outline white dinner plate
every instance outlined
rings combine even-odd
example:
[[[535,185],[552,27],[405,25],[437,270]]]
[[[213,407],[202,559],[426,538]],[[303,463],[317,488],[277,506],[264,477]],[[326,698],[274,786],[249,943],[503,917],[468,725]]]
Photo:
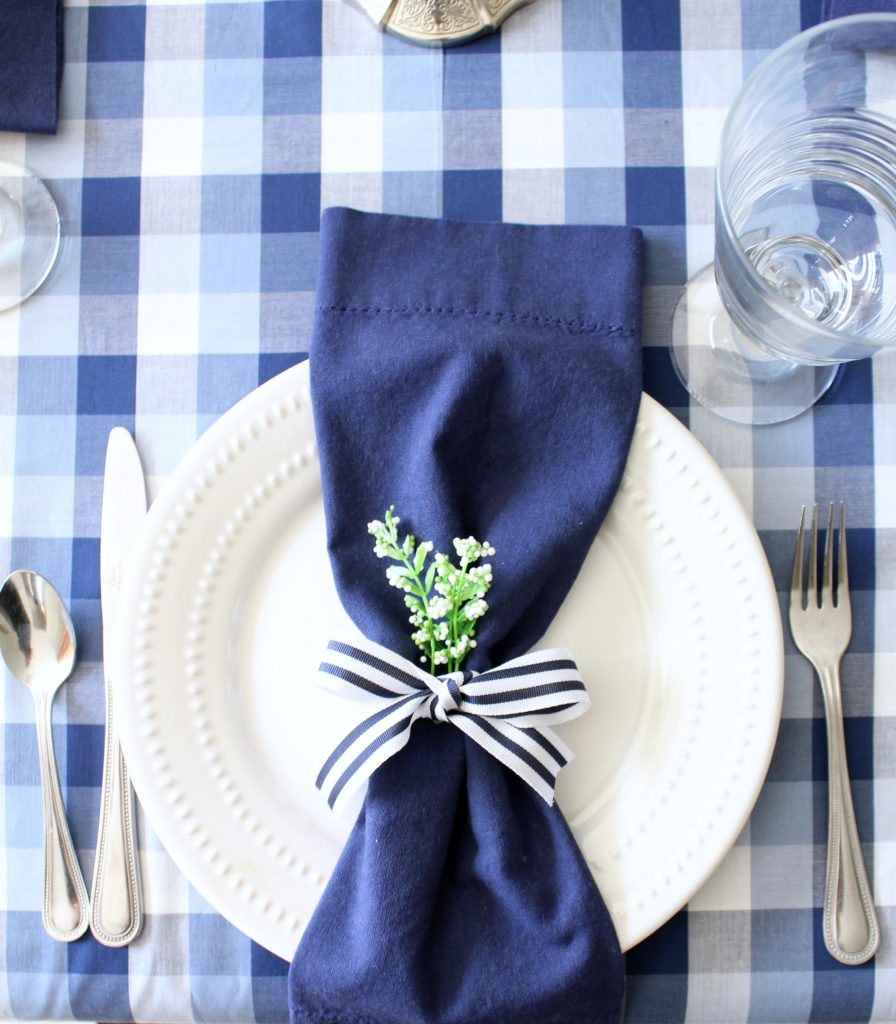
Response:
[[[352,822],[335,820],[312,784],[320,765],[346,729],[345,703],[314,686],[315,671],[329,638],[358,636],[338,601],[329,567],[306,362],[262,385],[217,421],[188,453],[152,505],[124,585],[113,675],[122,742],[139,798],[162,843],[190,882],[216,909],[255,941],[289,960],[331,872]],[[559,729],[577,757],[560,775],[557,796],[610,910],[624,950],[636,944],[683,906],[717,866],[742,829],[764,779],[777,731],[783,687],[782,629],[774,585],[755,531],[719,469],[690,433],[656,402],[644,396],[621,489],[569,596],[539,647],[570,647],[590,691],[592,710]]]

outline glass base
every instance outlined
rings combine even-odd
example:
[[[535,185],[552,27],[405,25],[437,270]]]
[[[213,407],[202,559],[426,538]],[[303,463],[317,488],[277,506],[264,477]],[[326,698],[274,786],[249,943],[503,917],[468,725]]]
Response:
[[[60,222],[56,204],[43,182],[25,168],[17,165],[0,162],[0,310],[8,309],[20,303],[34,292],[45,280],[57,257],[60,238]]]
[[[736,422],[759,425],[786,421],[809,409],[829,389],[840,365],[814,366],[795,364],[765,353],[745,337],[731,321],[718,294],[713,267],[711,263],[688,282],[674,311],[671,354],[674,368],[685,387],[696,400],[721,417]]]

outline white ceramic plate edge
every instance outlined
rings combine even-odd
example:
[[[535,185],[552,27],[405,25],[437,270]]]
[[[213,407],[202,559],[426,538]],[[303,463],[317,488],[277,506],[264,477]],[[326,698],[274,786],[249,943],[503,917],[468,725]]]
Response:
[[[209,429],[176,468],[150,510],[132,565],[144,568],[127,574],[122,600],[129,622],[140,613],[141,602],[146,602],[144,572],[151,568],[156,537],[181,515],[190,514],[183,499],[198,478],[226,470],[227,448],[233,441],[233,424],[238,421],[251,433],[253,421],[263,431],[266,416],[285,415],[297,382],[290,379],[286,387],[284,380],[292,371],[287,371],[243,399]],[[215,875],[214,842],[211,846],[208,872],[203,874],[188,870],[195,862],[195,837],[188,840],[176,821],[168,802],[160,797],[149,777],[154,768],[147,754],[145,737],[138,743],[130,734],[126,723],[122,737],[133,778],[145,810],[166,849],[202,895],[220,910],[222,902],[221,878]],[[778,681],[777,700],[766,705],[767,719],[761,726],[769,737],[762,770],[756,777],[750,800],[745,803],[735,831],[710,864],[714,871],[729,850],[749,816],[766,773],[773,749],[783,690],[783,642],[781,624],[777,616],[773,673]],[[689,458],[701,460],[726,500],[742,510],[740,501],[707,452],[683,426],[646,395],[643,399],[662,420],[663,429],[688,451]],[[287,948],[298,922],[280,914],[280,919],[270,921],[270,934],[254,933],[252,937],[280,953]],[[707,872],[683,894],[680,889],[659,920],[623,936],[627,948],[640,941],[686,902],[707,878]],[[740,539],[751,546],[750,554],[758,566],[764,566],[765,595],[759,597],[777,606],[777,596],[758,536],[751,526]],[[127,686],[134,671],[129,638],[119,638],[115,662],[119,688]],[[325,880],[314,871],[302,873],[301,884],[316,890]],[[310,398],[305,385],[301,401],[310,407]],[[133,708],[131,726],[141,714],[140,708]],[[219,450],[218,466],[208,454]],[[259,919],[264,917],[265,907],[258,907]]]

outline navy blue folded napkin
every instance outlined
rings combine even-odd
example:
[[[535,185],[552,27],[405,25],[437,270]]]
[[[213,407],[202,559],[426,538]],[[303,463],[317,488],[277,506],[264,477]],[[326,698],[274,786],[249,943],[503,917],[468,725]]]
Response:
[[[58,93],[63,61],[63,0],[1,0],[0,5],[0,131],[55,133],[57,124]]]
[[[641,234],[623,227],[531,226],[427,220],[330,209],[323,213],[317,312],[311,347],[311,381],[331,563],[342,604],[366,637],[415,661],[406,609],[372,550],[365,525],[394,503],[406,530],[451,552],[453,537],[473,535],[496,548],[489,608],[465,667],[478,672],[521,655],[538,642],[571,587],[616,492],[630,444],[641,393]],[[616,1024],[621,1014],[625,980],[618,938],[594,880],[561,813],[453,725],[416,721],[408,745],[374,772],[356,824],[297,950],[289,975],[289,1007],[292,1024]]]
[[[822,0],[820,21],[825,21],[857,14],[874,13],[896,13],[896,0]]]

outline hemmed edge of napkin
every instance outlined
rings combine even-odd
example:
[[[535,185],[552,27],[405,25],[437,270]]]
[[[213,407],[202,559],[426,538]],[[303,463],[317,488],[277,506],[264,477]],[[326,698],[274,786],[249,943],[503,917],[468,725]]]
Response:
[[[644,236],[639,228],[614,225],[534,225],[438,219],[368,213],[345,207],[329,207],[321,214],[321,261],[316,302],[318,313],[341,313],[361,316],[418,315],[559,329],[576,333],[597,333],[606,337],[640,335],[642,310],[640,289],[636,295],[623,284],[640,278]],[[410,233],[427,256],[426,265],[416,265],[411,282],[402,280],[396,269],[407,263],[406,243]],[[458,252],[477,253],[474,259],[456,261]],[[582,273],[582,268],[593,267],[593,274]]]
[[[406,1024],[399,1017],[388,1019],[382,1017],[374,1018],[351,1011],[340,1011],[323,1007],[319,1001],[312,1010],[302,1005],[290,1007],[290,1024]],[[619,1024],[624,1018],[624,1003],[623,1010],[619,1016],[614,1014],[565,1016],[561,1017],[553,1016],[544,1020],[541,1024]],[[516,1024],[511,1019],[490,1021],[490,1024]]]

